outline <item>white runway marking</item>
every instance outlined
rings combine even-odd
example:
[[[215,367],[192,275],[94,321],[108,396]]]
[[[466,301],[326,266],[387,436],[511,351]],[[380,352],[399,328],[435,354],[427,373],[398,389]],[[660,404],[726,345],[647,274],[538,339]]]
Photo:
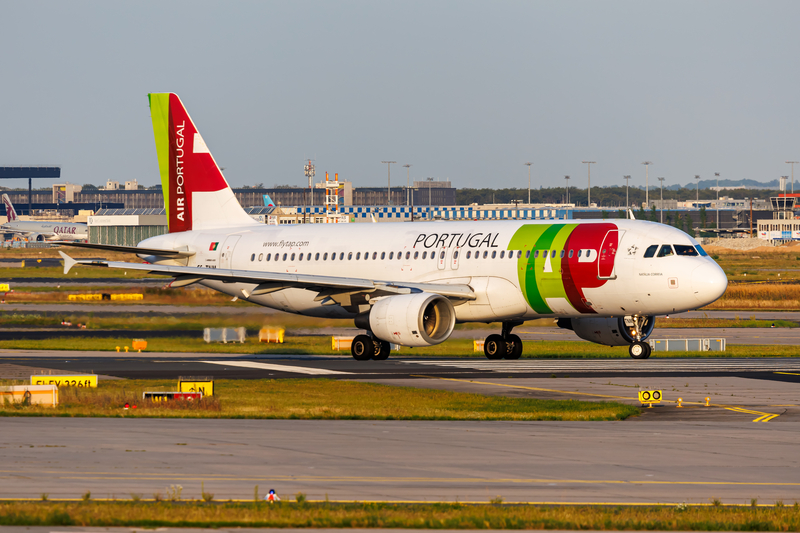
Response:
[[[504,373],[514,373],[602,371],[629,372],[741,372],[757,371],[772,372],[800,372],[800,359],[788,359],[782,358],[777,360],[773,359],[736,359],[656,360],[652,359],[644,361],[624,360],[535,360],[500,361],[479,360],[473,361],[422,361],[402,360],[397,362],[409,364],[489,371]]]
[[[346,372],[323,369],[306,367],[284,365],[247,361],[216,361],[205,360],[197,362],[218,365],[267,370],[314,375],[336,375],[351,374],[350,372]]]

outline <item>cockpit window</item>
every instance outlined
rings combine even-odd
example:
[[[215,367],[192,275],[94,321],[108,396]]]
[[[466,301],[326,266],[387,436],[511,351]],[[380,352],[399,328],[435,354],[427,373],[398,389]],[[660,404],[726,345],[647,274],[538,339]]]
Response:
[[[687,245],[674,245],[676,255],[681,256],[697,256],[698,254],[697,250],[693,246]]]
[[[657,257],[665,257],[673,255],[674,253],[671,245],[662,245],[658,253]]]
[[[656,252],[658,248],[658,245],[650,245],[646,250],[644,254],[644,258],[650,258],[654,257]]]
[[[706,256],[708,255],[702,247],[703,246],[697,245],[695,247],[701,256]]]

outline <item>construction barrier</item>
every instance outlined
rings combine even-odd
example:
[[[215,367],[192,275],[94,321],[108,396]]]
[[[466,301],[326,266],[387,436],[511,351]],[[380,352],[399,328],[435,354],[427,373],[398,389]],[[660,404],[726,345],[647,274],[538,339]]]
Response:
[[[143,294],[130,294],[126,293],[120,294],[97,293],[95,294],[72,294],[68,295],[68,301],[101,301],[105,300],[114,301],[126,301],[143,300]]]
[[[238,328],[204,328],[203,340],[208,343],[215,342],[221,342],[225,343],[229,342],[237,342],[244,343],[246,338],[246,330],[243,326]]]
[[[284,343],[284,338],[285,330],[282,328],[263,328],[259,330],[259,341],[267,343]]]
[[[29,405],[41,405],[54,407],[58,405],[58,389],[56,385],[21,385],[17,386],[12,386],[0,387],[0,404],[11,403],[19,403]]]
[[[474,352],[483,352],[484,350],[484,340],[474,340],[473,343],[473,348]]]
[[[683,339],[651,339],[648,341],[653,351],[726,351],[726,339],[722,338],[717,338],[713,339],[709,338],[685,338]]]
[[[345,350],[350,350],[354,336],[332,336],[332,350],[336,351]]]
[[[98,375],[31,375],[31,385],[54,385],[58,387],[79,387],[96,388],[98,385]]]

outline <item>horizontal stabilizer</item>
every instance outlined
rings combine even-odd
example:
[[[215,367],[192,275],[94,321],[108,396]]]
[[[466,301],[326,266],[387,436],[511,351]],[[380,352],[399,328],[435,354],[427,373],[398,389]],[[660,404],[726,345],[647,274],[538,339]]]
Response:
[[[88,243],[64,241],[59,241],[54,244],[83,248],[111,251],[127,253],[132,253],[140,255],[145,255],[167,257],[190,257],[196,254],[194,251],[182,250],[173,250],[146,248],[131,246],[124,246]]]

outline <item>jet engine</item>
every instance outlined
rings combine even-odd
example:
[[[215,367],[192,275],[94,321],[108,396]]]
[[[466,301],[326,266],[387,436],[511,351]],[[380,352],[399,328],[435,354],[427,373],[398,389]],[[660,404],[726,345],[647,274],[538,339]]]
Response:
[[[378,300],[372,307],[368,314],[361,315],[355,319],[356,326],[371,330],[375,337],[385,341],[411,347],[422,347],[438,344],[446,340],[453,331],[456,317],[453,305],[447,298],[437,294],[424,293],[390,296]]]
[[[43,235],[36,233],[30,233],[27,238],[29,242],[41,242],[45,241],[45,237]]]
[[[624,317],[613,317],[603,318],[599,317],[585,318],[563,318],[556,321],[559,327],[572,330],[581,338],[588,341],[609,346],[626,346],[636,342],[635,326],[634,317],[628,316]],[[638,317],[643,323],[641,327],[641,341],[646,340],[653,331],[655,320],[654,316]]]

